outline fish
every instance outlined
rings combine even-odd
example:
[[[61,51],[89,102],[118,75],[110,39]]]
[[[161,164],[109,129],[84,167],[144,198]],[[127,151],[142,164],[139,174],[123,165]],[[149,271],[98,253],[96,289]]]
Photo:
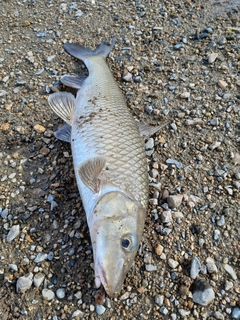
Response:
[[[65,43],[64,48],[70,55],[84,62],[89,74],[87,77],[78,77],[65,74],[60,81],[65,85],[77,89],[76,98],[71,92],[55,92],[49,96],[48,101],[51,108],[58,116],[64,120],[64,125],[56,131],[55,136],[59,139],[71,143],[72,157],[77,184],[86,215],[92,244],[95,276],[95,287],[99,288],[103,286],[107,294],[111,297],[117,297],[121,291],[125,277],[132,265],[140,244],[143,232],[148,204],[149,190],[147,158],[145,150],[144,137],[155,133],[158,128],[136,122],[126,104],[125,99],[114,78],[107,64],[106,59],[113,47],[116,39],[112,38],[110,42],[104,41],[94,49],[89,49],[77,43]]]

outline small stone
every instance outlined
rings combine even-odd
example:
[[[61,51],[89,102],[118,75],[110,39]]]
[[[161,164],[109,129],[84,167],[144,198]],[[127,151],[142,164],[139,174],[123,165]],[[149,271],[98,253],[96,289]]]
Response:
[[[190,276],[192,279],[196,279],[198,275],[201,270],[201,264],[198,258],[197,257],[193,257],[192,261],[191,262]]]
[[[214,316],[215,318],[220,320],[224,319],[224,316],[221,312],[217,311],[215,313],[214,311]]]
[[[98,315],[102,315],[106,310],[106,308],[102,305],[96,304],[96,312]]]
[[[16,289],[17,293],[24,293],[31,287],[32,283],[33,274],[31,273],[25,276],[20,277],[17,281],[16,285]]]
[[[1,97],[8,94],[7,91],[4,90],[0,90],[0,97]]]
[[[1,217],[4,218],[8,215],[8,208],[5,208],[1,213]]]
[[[236,273],[232,267],[228,264],[224,264],[223,266],[226,272],[229,273],[233,280],[237,280],[237,276]]]
[[[145,267],[146,271],[150,272],[157,271],[157,267],[151,264],[146,264]]]
[[[43,273],[40,272],[36,274],[35,275],[33,279],[33,282],[34,286],[38,288],[39,287],[40,287],[44,280],[45,276]]]
[[[221,145],[221,142],[220,141],[216,141],[210,145],[209,148],[209,149],[213,150],[217,148]]]
[[[191,98],[190,97],[190,92],[184,91],[181,95],[180,93],[180,98],[185,99]]]
[[[10,229],[7,236],[7,242],[10,242],[18,236],[20,232],[20,226],[18,225],[13,225]]]
[[[215,297],[215,294],[213,290],[209,284],[207,283],[205,279],[199,278],[194,282],[193,287],[193,301],[203,306],[207,306]]]
[[[46,128],[44,126],[37,124],[34,126],[34,130],[38,133],[42,133],[45,132]]]
[[[191,312],[192,311],[188,311],[183,309],[178,309],[178,311],[181,317],[182,318],[186,319],[186,318]]]
[[[168,260],[168,264],[170,268],[175,269],[178,267],[179,263],[180,262],[173,260],[175,259],[169,258]]]
[[[195,125],[199,125],[203,124],[203,120],[199,118],[196,118],[192,119],[187,119],[185,122],[186,125],[189,126]]]
[[[173,46],[174,51],[175,50],[181,50],[179,49],[184,48],[184,44],[182,43],[180,43]]]
[[[171,123],[170,126],[174,131],[177,131],[177,125],[175,123]]]
[[[9,264],[9,269],[10,269],[17,272],[18,270],[18,268],[16,264]]]
[[[239,320],[240,318],[240,308],[238,307],[234,308],[233,307],[232,316],[231,314],[232,319],[235,319]]]
[[[82,311],[78,310],[77,310],[73,312],[72,317],[73,318],[81,319],[84,315],[84,313]]]
[[[225,291],[228,291],[232,289],[234,285],[233,286],[233,282],[226,280],[225,283]]]
[[[40,153],[46,156],[47,155],[48,155],[50,151],[51,150],[45,147],[44,147],[40,149]]]
[[[218,85],[223,89],[227,87],[228,85],[228,83],[222,80],[218,80]]]
[[[218,54],[219,53],[214,53],[214,52],[208,55],[208,63],[211,64],[214,62],[215,62],[216,58],[217,60]]]
[[[162,254],[163,250],[164,249],[162,245],[158,244],[156,244],[155,247],[155,253],[160,256]]]
[[[46,58],[47,63],[48,62],[51,62],[56,56],[57,55],[52,55]]]
[[[125,70],[123,74],[122,79],[127,82],[133,81],[132,80],[132,74],[126,70]]]
[[[168,211],[163,211],[160,217],[163,224],[167,225],[165,226],[170,226],[173,222],[172,218],[172,214],[170,210],[166,210]]]
[[[207,264],[206,262],[206,266],[208,273],[212,274],[213,273],[217,273],[218,271],[217,267],[214,260],[212,258],[208,257],[206,260]]]
[[[43,298],[49,301],[53,299],[55,296],[54,292],[51,290],[47,289],[43,289],[42,292],[42,294]]]
[[[214,230],[213,239],[215,240],[219,240],[221,232],[220,234],[220,231],[217,229]]]
[[[224,215],[221,215],[220,219],[218,220],[217,221],[217,225],[220,226],[224,226],[225,224],[225,219]]]
[[[48,255],[45,253],[40,252],[34,260],[35,263],[38,263],[43,261],[46,260]]]
[[[164,314],[165,315],[169,314],[168,313],[168,309],[164,306],[163,305],[160,309],[160,313]]]
[[[162,306],[164,301],[164,296],[162,295],[156,294],[155,297],[155,303],[160,306]]]
[[[63,288],[59,288],[58,290],[57,288],[56,295],[59,299],[63,299],[65,296],[65,289]]]
[[[146,142],[145,147],[146,148],[144,149],[149,150],[154,148],[154,140],[155,139],[151,138]]]
[[[169,164],[175,165],[179,170],[182,166],[182,163],[177,161],[178,160],[170,159],[170,158],[166,160],[166,163]]]
[[[125,292],[120,298],[120,300],[125,300],[129,298],[130,294],[130,292]]]
[[[167,202],[169,206],[169,208],[173,209],[174,208],[178,208],[181,204],[183,199],[183,195],[171,195],[173,196],[169,196],[167,199]]]

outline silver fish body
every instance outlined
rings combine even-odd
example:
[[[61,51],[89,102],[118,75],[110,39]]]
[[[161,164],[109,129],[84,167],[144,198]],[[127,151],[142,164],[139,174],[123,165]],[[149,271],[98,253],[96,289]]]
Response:
[[[65,48],[67,52],[83,61],[88,68],[89,76],[84,80],[68,76],[62,77],[62,82],[78,89],[76,99],[70,93],[60,92],[52,94],[49,99],[49,103],[52,109],[69,124],[55,135],[63,140],[70,140],[71,144],[74,167],[77,183],[86,214],[93,248],[95,276],[95,283],[96,287],[103,285],[109,296],[116,296],[120,292],[126,274],[130,268],[135,257],[142,236],[148,200],[148,182],[147,163],[144,142],[137,125],[127,108],[124,98],[113,77],[105,61],[106,57],[115,43],[110,44],[103,42],[96,50],[89,50],[77,44],[66,44]],[[70,131],[68,125],[72,126]]]

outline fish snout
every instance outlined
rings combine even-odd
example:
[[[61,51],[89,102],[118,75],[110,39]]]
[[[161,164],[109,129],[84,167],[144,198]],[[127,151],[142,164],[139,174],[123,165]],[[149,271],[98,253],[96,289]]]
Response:
[[[96,287],[98,287],[102,284],[108,296],[112,297],[113,298],[118,296],[122,288],[126,272],[124,270],[124,259],[121,259],[116,262],[116,260],[112,259],[107,264],[99,263],[97,264],[95,272],[95,283]]]

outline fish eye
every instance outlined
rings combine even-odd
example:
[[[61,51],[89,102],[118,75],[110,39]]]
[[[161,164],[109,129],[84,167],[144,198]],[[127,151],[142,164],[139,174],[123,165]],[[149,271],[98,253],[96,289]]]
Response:
[[[121,240],[121,244],[123,248],[124,249],[128,251],[134,251],[137,247],[137,243],[136,236],[135,236],[131,234],[127,234],[123,236]]]

